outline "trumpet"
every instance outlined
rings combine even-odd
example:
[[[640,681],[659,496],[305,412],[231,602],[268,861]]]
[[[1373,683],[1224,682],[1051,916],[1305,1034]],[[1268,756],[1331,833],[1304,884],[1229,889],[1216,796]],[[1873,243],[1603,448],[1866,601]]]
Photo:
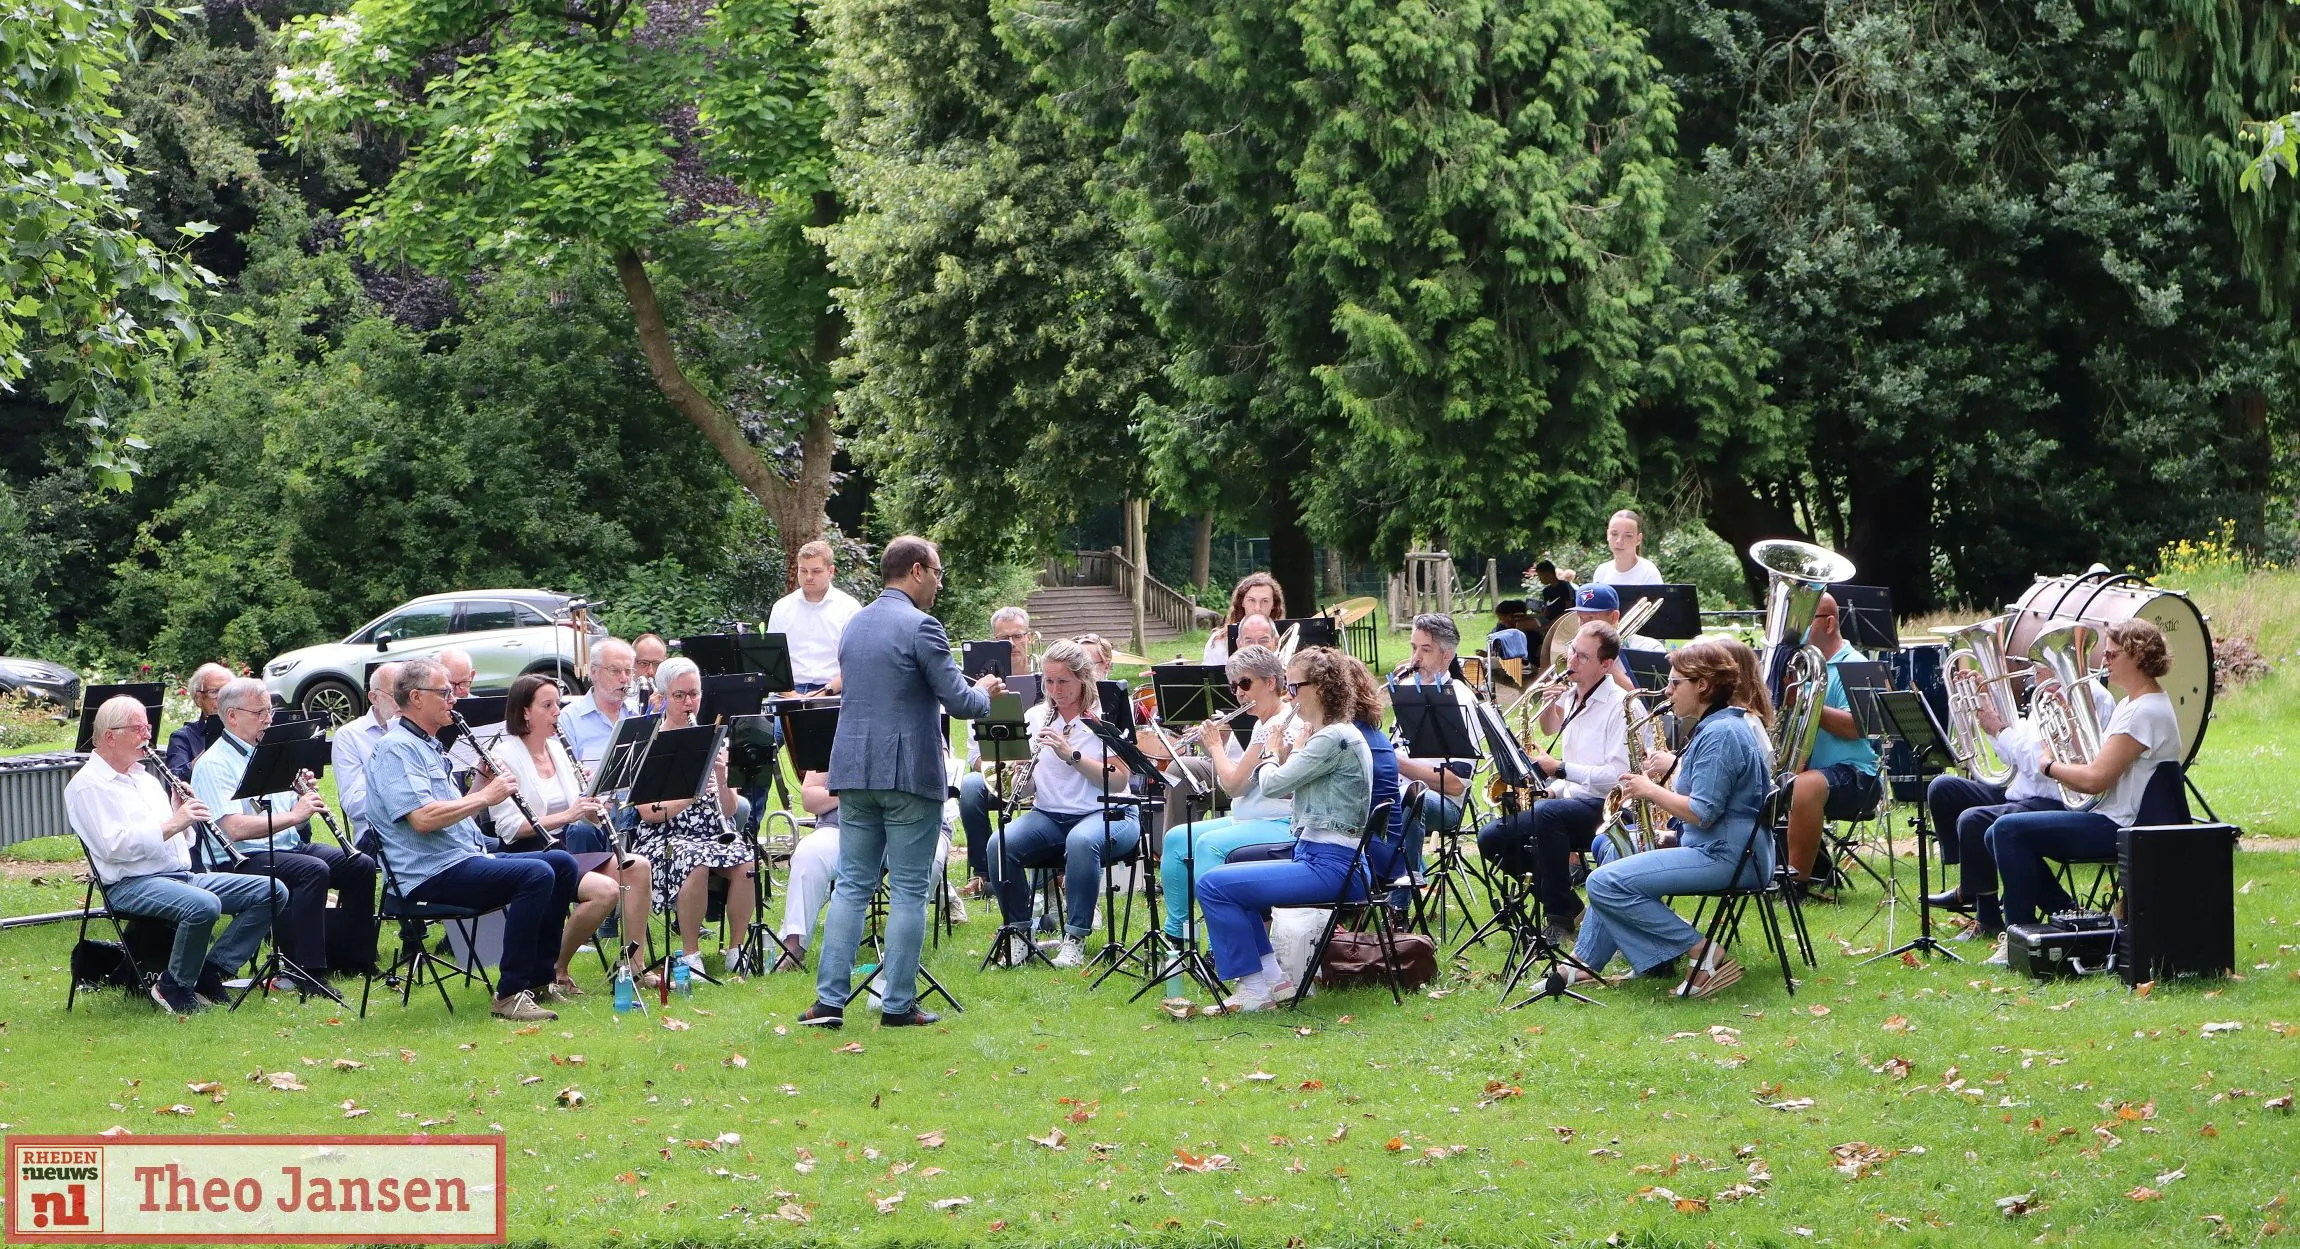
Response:
[[[353,844],[335,819],[323,798],[318,809],[319,817],[346,855],[358,853]],[[293,791],[302,796],[317,796],[316,782],[309,771],[300,771],[292,784]]]
[[[155,769],[179,801],[188,802],[196,800],[190,785],[169,770],[164,759],[153,746],[147,744],[140,750],[147,763]],[[211,822],[203,822],[193,826],[195,839],[206,839],[222,846],[234,867],[245,863],[248,856],[243,852]]]
[[[461,713],[450,710],[452,720],[463,738],[472,742],[478,769],[488,780],[500,776],[500,771],[487,751],[480,747],[473,730]],[[514,789],[508,795],[510,802],[536,833],[544,838],[550,847],[557,848],[561,839],[552,831],[544,828],[539,819],[519,794]]]

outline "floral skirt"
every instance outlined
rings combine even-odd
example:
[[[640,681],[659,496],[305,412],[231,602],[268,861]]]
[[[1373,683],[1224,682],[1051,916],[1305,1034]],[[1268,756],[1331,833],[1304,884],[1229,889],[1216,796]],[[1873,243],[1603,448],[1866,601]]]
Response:
[[[671,910],[681,885],[696,868],[725,868],[750,865],[752,861],[751,851],[739,837],[723,843],[710,836],[696,836],[674,831],[670,837],[667,855],[660,834],[652,838],[643,836],[634,844],[654,860],[653,903],[657,911]]]

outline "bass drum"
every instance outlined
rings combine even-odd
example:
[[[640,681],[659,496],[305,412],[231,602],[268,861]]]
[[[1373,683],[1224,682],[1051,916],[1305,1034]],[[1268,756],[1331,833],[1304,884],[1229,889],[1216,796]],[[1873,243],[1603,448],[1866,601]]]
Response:
[[[2026,658],[2030,644],[2053,620],[2074,620],[2102,628],[2126,619],[2146,619],[2162,631],[2169,651],[2170,669],[2160,683],[2176,708],[2188,765],[2194,763],[2208,727],[2213,698],[2213,645],[2207,619],[2185,593],[2153,587],[2137,575],[2096,570],[2082,575],[2039,578],[2015,604],[2006,639],[2006,655]],[[2098,667],[2102,660],[2097,648],[2082,659],[2087,667]]]

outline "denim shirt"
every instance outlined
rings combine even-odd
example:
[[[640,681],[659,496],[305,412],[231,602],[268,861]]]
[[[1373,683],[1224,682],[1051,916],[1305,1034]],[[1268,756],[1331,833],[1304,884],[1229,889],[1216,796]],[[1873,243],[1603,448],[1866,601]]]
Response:
[[[1355,725],[1327,724],[1315,733],[1282,764],[1264,763],[1256,774],[1264,795],[1293,798],[1293,830],[1298,839],[1354,846],[1369,812],[1373,766],[1369,746]]]
[[[436,801],[457,801],[465,796],[455,783],[446,757],[436,740],[403,718],[398,719],[376,745],[368,761],[367,820],[383,842],[391,874],[403,899],[433,876],[470,857],[484,853],[477,821],[468,817],[428,834],[417,831],[406,818],[415,810]]]
[[[1692,802],[1694,820],[1682,822],[1681,844],[1737,858],[1756,828],[1756,821],[1766,792],[1769,764],[1746,724],[1744,709],[1728,707],[1704,716],[1679,759],[1680,777],[1674,789]],[[1759,862],[1770,863],[1770,855],[1760,849]]]

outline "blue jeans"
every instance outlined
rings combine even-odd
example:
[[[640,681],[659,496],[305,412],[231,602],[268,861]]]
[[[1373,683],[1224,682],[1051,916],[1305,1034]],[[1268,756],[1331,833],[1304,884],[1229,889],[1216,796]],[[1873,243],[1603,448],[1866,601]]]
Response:
[[[1272,952],[1264,913],[1275,907],[1330,904],[1339,895],[1357,860],[1356,847],[1316,841],[1295,841],[1291,861],[1230,864],[1207,872],[1197,893],[1218,975],[1230,981],[1259,970],[1263,956]],[[1371,883],[1360,866],[1351,898],[1363,899]]]
[[[1169,828],[1161,854],[1160,874],[1164,900],[1164,932],[1176,939],[1184,935],[1188,908],[1194,894],[1192,875],[1201,883],[1210,870],[1224,865],[1235,851],[1248,846],[1290,841],[1290,818],[1253,820],[1215,819]]]
[[[898,790],[853,789],[840,794],[840,866],[825,922],[818,960],[817,999],[821,1005],[843,1009],[852,990],[852,970],[870,900],[883,873],[890,887],[890,904],[884,927],[882,1011],[896,1016],[912,1010],[916,1001],[916,978],[925,931],[926,907],[940,831],[941,802]]]
[[[1954,842],[1959,846],[1960,878],[1958,892],[1968,901],[1997,894],[1999,890],[1998,871],[1989,840],[1991,830],[2000,819],[2011,814],[2042,812],[2065,812],[2064,804],[2054,799],[2037,798],[1968,807],[1959,812],[1954,827]],[[1984,916],[1984,927],[1998,926],[1988,923]]]
[[[1705,839],[1695,844],[1645,851],[1600,866],[1586,880],[1587,903],[1574,955],[1590,968],[1602,970],[1618,951],[1634,971],[1642,974],[1663,967],[1696,945],[1700,934],[1661,899],[1669,896],[1718,890],[1730,884],[1743,847],[1739,839]],[[1763,840],[1740,884],[1753,885],[1771,873],[1769,834],[1760,829],[1753,834]]]
[[[288,887],[260,876],[182,872],[125,878],[102,890],[107,908],[117,914],[147,917],[175,925],[175,937],[166,974],[178,987],[189,988],[196,984],[204,962],[213,962],[225,975],[236,971],[253,957],[277,914],[284,914],[290,897]],[[211,949],[209,939],[213,922],[224,913],[235,918]]]
[[[2074,907],[2075,903],[2045,863],[2047,857],[2058,860],[2107,858],[2117,854],[2119,826],[2107,816],[2093,812],[2049,811],[2008,813],[1995,820],[1985,838],[2002,884],[2002,906],[2006,925],[2035,924],[2040,914]]]
[[[1943,866],[1957,864],[1961,857],[1961,817],[1967,810],[2004,804],[2007,800],[2004,788],[1959,776],[1945,774],[1934,777],[1928,784],[1925,797],[1932,831],[1940,841]]]
[[[1105,866],[1133,851],[1140,839],[1140,824],[1132,812],[1094,812],[1059,814],[1033,809],[1017,817],[991,839],[987,856],[1000,867],[999,900],[1004,923],[1015,924],[1029,921],[1031,901],[1028,869],[1062,862],[1065,871],[1066,933],[1077,939],[1090,933]]]
[[[425,881],[407,896],[410,901],[483,909],[505,906],[503,941],[496,991],[499,1000],[554,982],[562,931],[581,876],[574,859],[564,851],[548,850],[530,854],[475,856],[461,861]]]

